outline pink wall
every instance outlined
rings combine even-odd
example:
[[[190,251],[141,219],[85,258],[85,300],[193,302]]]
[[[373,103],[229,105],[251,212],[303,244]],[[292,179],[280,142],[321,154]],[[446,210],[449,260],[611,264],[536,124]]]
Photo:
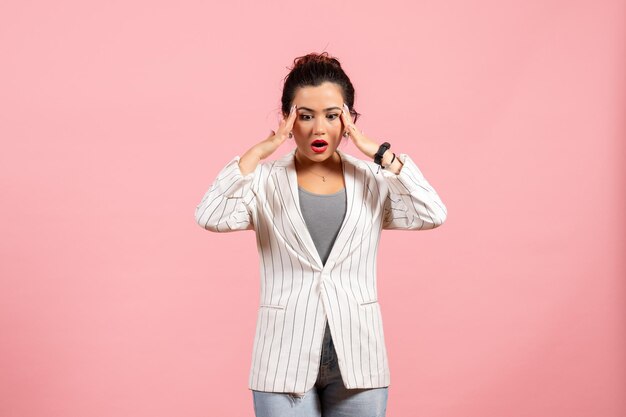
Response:
[[[0,284],[0,415],[62,417],[254,415],[247,383],[259,286],[254,232],[214,235],[195,224],[192,212],[218,171],[233,155],[241,154],[275,127],[282,79],[294,57],[323,49],[339,57],[356,86],[359,124],[368,136],[391,142],[395,150],[409,153],[444,200],[450,215],[442,228],[425,232],[385,231],[379,250],[379,290],[390,354],[389,416],[617,417],[626,415],[625,216],[626,7],[623,1],[542,1],[362,2],[144,2],[11,1],[0,4],[0,188],[2,192]],[[354,144],[343,149],[364,159]],[[285,143],[276,157],[292,149]]]

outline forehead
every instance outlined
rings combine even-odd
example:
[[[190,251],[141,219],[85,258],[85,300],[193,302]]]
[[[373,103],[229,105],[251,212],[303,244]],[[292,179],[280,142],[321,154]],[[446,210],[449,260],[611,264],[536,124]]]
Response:
[[[299,107],[308,107],[320,111],[325,108],[334,106],[341,107],[343,103],[343,98],[341,92],[341,88],[336,83],[325,82],[317,86],[309,86],[297,88],[293,102]]]

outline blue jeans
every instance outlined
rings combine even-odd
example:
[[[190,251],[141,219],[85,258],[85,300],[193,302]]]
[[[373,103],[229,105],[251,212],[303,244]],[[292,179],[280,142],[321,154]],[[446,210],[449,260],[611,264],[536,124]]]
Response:
[[[252,390],[255,416],[257,417],[385,417],[388,394],[388,387],[360,389],[346,389],[343,384],[329,328],[327,322],[322,349],[322,354],[318,377],[314,387],[302,395],[291,393],[280,393]]]

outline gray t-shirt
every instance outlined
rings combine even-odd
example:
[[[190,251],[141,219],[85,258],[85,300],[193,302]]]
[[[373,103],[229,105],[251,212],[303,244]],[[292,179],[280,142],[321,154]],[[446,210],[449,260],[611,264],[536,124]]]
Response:
[[[309,192],[298,186],[300,205],[305,222],[323,263],[325,264],[334,242],[337,235],[343,222],[346,211],[346,192],[344,188],[337,192],[332,194],[318,194]]]

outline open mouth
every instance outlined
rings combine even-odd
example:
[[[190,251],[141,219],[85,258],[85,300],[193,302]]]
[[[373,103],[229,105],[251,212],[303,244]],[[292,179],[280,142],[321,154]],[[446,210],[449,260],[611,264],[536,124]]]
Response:
[[[319,153],[324,152],[327,148],[328,147],[328,143],[327,142],[323,140],[319,139],[315,140],[311,143],[311,147],[313,151]]]

